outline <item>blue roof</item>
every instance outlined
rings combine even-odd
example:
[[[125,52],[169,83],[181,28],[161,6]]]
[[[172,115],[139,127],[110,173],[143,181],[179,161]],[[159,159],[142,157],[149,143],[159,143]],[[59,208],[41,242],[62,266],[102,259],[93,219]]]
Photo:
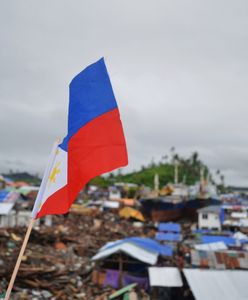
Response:
[[[181,235],[177,233],[173,233],[169,232],[169,233],[158,232],[156,235],[155,239],[161,241],[180,241],[181,239]]]
[[[231,237],[223,236],[212,236],[202,235],[201,238],[201,242],[205,244],[217,242],[224,242],[227,246],[230,245],[235,245],[236,241],[235,238]]]
[[[125,243],[131,243],[136,245],[148,251],[157,253],[163,256],[172,256],[173,254],[173,247],[170,245],[162,245],[160,244],[156,241],[152,239],[148,238],[135,237],[131,237],[121,240],[117,241],[106,247],[105,249],[108,249],[116,246],[117,245]]]
[[[212,235],[216,234],[216,231],[215,231],[211,229],[196,229],[192,231],[195,234],[211,234],[209,235],[214,234]],[[223,234],[228,235],[232,235],[232,232],[230,231],[225,230],[220,232]]]
[[[169,222],[167,223],[160,223],[158,229],[160,231],[175,232],[181,232],[181,225],[178,223]]]
[[[0,193],[0,202],[4,202],[5,199],[9,193],[9,191],[5,190],[1,190]]]

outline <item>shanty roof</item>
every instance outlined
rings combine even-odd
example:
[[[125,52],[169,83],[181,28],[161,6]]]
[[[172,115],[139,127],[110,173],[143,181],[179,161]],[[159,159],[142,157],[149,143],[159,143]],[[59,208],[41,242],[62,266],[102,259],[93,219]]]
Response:
[[[0,193],[0,203],[2,203],[9,202],[7,203],[14,202],[12,203],[16,202],[20,195],[19,194],[19,193],[12,191],[5,190],[1,190]]]
[[[9,193],[9,191],[5,190],[1,190],[0,193],[0,202],[3,202]]]
[[[248,269],[248,253],[244,251],[222,250],[211,250],[211,251],[199,249],[200,250],[191,250],[191,260],[192,266],[198,266],[202,268],[207,268],[220,270],[233,268],[231,269]],[[205,244],[208,245],[210,244]]]
[[[177,233],[173,233],[169,232],[168,233],[158,232],[156,235],[155,239],[161,241],[180,241],[181,239],[181,235]]]
[[[182,278],[178,269],[173,267],[150,267],[148,268],[149,276],[150,286],[169,287],[179,287],[183,286]]]
[[[191,269],[184,269],[183,271],[190,287],[196,300],[223,299],[228,300],[232,300],[236,299],[243,300],[248,299],[248,291],[247,287],[248,277],[248,271],[232,270],[213,270]]]
[[[153,265],[157,262],[158,255],[168,256],[172,256],[173,252],[172,247],[168,245],[164,246],[153,240],[148,238],[131,237],[113,242],[108,243],[100,249],[98,253],[91,260],[98,260],[103,259],[115,253],[123,252],[130,256],[135,258],[140,261]]]
[[[221,242],[216,242],[205,244],[200,244],[194,245],[194,247],[196,250],[209,251],[228,250],[226,249],[228,249],[226,245],[223,241],[219,241]]]
[[[160,231],[173,232],[177,232],[177,233],[181,232],[181,225],[178,223],[169,222],[167,223],[160,223],[158,227],[159,232]]]
[[[0,203],[0,215],[8,215],[13,207],[14,205],[14,203]]]
[[[206,244],[218,242],[222,242],[226,245],[235,245],[236,242],[235,238],[231,237],[224,236],[218,235],[214,236],[212,235],[202,235],[201,238],[201,242],[204,244]]]
[[[218,205],[212,205],[210,206],[209,206],[199,209],[198,212],[203,213],[214,213],[219,214],[221,207]]]

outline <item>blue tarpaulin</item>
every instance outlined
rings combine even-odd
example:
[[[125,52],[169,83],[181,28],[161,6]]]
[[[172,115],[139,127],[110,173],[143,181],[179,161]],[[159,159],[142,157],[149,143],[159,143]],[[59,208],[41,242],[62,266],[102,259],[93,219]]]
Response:
[[[158,229],[158,231],[167,232],[177,232],[177,233],[181,232],[181,225],[177,223],[169,222],[167,223],[160,223]]]
[[[181,239],[181,235],[177,233],[173,233],[169,232],[169,233],[158,232],[156,235],[155,239],[161,241],[180,241]]]
[[[202,235],[201,238],[201,242],[205,244],[219,242],[224,242],[227,246],[231,245],[235,245],[236,241],[235,238],[223,236],[212,236]]]
[[[1,191],[0,192],[0,202],[3,202],[9,193],[9,191],[3,190]]]

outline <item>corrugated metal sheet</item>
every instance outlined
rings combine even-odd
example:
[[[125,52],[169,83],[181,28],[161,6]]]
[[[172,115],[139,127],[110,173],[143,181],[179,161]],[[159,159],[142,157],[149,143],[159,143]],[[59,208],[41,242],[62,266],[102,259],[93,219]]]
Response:
[[[209,251],[223,250],[227,250],[227,245],[226,247],[225,243],[221,242],[213,242],[215,243],[204,244],[200,244],[194,245],[194,247],[196,250]]]
[[[182,287],[183,285],[181,275],[178,269],[173,267],[151,267],[147,270],[149,271],[149,276],[150,286],[169,287]]]
[[[248,277],[248,271],[215,270],[188,269],[184,269],[183,271],[196,300],[222,300],[248,300],[248,291],[247,287]]]
[[[191,253],[191,261],[193,266],[196,266],[204,268],[219,269],[247,269],[248,263],[248,253],[246,252],[230,251],[208,251],[196,250],[192,250]]]

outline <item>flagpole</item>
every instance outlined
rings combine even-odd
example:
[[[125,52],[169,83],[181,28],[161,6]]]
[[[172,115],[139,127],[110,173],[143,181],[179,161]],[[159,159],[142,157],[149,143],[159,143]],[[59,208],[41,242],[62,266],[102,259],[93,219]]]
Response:
[[[4,300],[9,300],[10,295],[16,278],[17,273],[19,269],[23,255],[27,245],[35,220],[38,211],[42,202],[42,199],[44,192],[52,166],[55,159],[57,147],[60,141],[59,138],[54,144],[48,162],[45,172],[43,176],[42,180],[36,199],[31,216],[31,219],[27,229],[19,255],[13,272],[8,287]]]
[[[19,269],[23,255],[27,245],[28,239],[29,241],[30,234],[32,230],[35,219],[32,218],[28,226],[26,233],[21,249],[13,272],[8,287],[4,300],[9,300],[10,295],[16,278],[17,273]]]

